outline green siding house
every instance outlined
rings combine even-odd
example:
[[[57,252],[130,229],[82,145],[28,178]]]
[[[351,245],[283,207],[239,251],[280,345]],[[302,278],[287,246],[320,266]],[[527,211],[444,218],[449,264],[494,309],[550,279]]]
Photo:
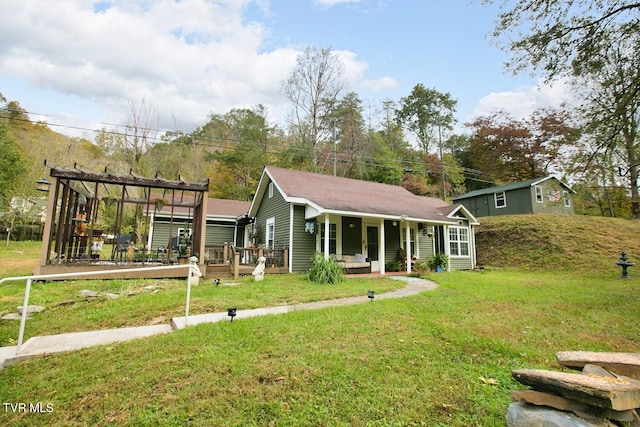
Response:
[[[449,269],[474,269],[476,254],[473,226],[479,223],[462,204],[452,205],[438,199],[413,195],[404,187],[268,166],[264,170],[248,214],[254,221],[251,234],[251,244],[277,249],[289,248],[289,272],[305,272],[311,267],[314,254],[319,253],[339,259],[346,257],[367,258],[371,271],[384,274],[389,263],[399,260],[401,254],[411,254],[413,260],[426,260],[436,253],[443,253],[449,256]],[[411,262],[404,262],[405,269],[411,272]]]
[[[250,202],[210,198],[209,197],[207,207],[205,241],[205,248],[221,247],[226,243],[243,246],[245,238],[245,227],[249,222],[246,214],[250,206]],[[192,234],[193,213],[190,209],[179,206],[173,208],[166,206],[150,215],[150,231],[148,241],[148,246],[152,252],[164,249],[174,245],[179,236]],[[210,256],[205,253],[205,257]]]
[[[539,213],[564,214],[573,215],[574,211],[572,196],[574,192],[569,186],[553,176],[545,177],[512,184],[473,191],[454,198],[452,202],[462,204],[475,217],[481,217],[503,215],[528,214]]]

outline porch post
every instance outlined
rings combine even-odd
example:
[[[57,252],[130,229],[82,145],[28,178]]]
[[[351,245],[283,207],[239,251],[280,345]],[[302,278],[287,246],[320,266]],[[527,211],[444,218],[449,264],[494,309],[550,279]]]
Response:
[[[325,213],[324,230],[324,256],[325,260],[329,260],[329,242],[330,244],[329,238],[330,230],[329,215]]]
[[[451,271],[450,247],[449,240],[449,227],[450,226],[446,225],[442,228],[444,228],[444,250],[445,254],[449,260],[447,264],[447,271]]]
[[[380,222],[379,248],[379,272],[381,275],[385,275],[385,263],[386,265],[385,258],[385,224],[384,219],[381,219]]]
[[[34,274],[39,274],[41,266],[45,266],[50,259],[50,255],[53,232],[53,224],[55,224],[56,209],[58,194],[58,177],[51,177],[51,184],[49,190],[46,209],[45,225],[43,230],[42,239],[43,243],[41,247],[40,262],[38,266],[34,269]],[[61,240],[58,235],[57,240]]]
[[[405,246],[406,250],[406,255],[407,273],[411,273],[412,265],[411,261],[411,257],[412,249],[411,251],[410,232],[410,226],[409,221],[405,221],[406,231],[406,242]]]

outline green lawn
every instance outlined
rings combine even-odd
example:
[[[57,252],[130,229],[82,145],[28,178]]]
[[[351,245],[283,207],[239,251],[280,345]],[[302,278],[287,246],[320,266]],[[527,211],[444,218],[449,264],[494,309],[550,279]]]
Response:
[[[640,278],[621,279],[614,265],[608,271],[570,272],[549,272],[494,270],[481,273],[461,272],[431,275],[440,285],[437,290],[402,299],[375,301],[362,304],[195,326],[166,335],[125,343],[29,359],[0,371],[0,402],[50,404],[50,413],[24,413],[0,412],[0,425],[254,426],[350,426],[503,426],[512,391],[520,386],[510,377],[513,368],[559,369],[554,356],[557,351],[580,350],[636,352],[640,343],[638,309],[640,302]],[[401,284],[385,279],[370,281],[350,280],[340,285],[315,285],[296,275],[269,279],[261,284],[244,281],[237,285],[216,287],[207,282],[195,290],[192,313],[214,311],[231,305],[247,308],[359,294],[376,285],[376,293]],[[115,318],[129,317],[138,321],[184,314],[184,285],[168,281],[155,293],[145,291],[133,296],[51,308],[39,316],[53,318],[58,310],[65,314],[55,321],[29,319],[29,333],[67,329],[63,322],[112,326]],[[91,287],[85,282],[44,285],[33,293],[48,305],[64,299],[76,299],[77,290]],[[104,282],[104,290],[127,291],[147,286],[147,282]],[[2,301],[21,295],[17,288],[6,295],[2,289]],[[10,335],[2,321],[3,340]],[[118,316],[109,314],[111,306]]]

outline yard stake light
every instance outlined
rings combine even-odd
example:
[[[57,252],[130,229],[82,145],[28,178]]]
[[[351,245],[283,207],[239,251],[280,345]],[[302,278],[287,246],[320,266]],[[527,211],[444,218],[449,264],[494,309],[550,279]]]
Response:
[[[373,302],[374,296],[374,291],[372,290],[368,290],[367,293],[367,295],[371,302],[372,300]]]
[[[228,308],[227,313],[228,311],[228,316],[229,316],[231,321],[233,321],[233,319],[236,315],[237,308]]]

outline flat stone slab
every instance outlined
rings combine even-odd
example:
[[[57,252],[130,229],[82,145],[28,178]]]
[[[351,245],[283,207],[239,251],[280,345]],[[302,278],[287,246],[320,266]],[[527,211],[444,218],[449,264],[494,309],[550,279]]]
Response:
[[[29,316],[33,314],[34,313],[39,313],[45,310],[45,307],[37,305],[28,305],[27,308],[27,315]],[[23,306],[18,306],[17,309],[19,314],[22,314],[23,310]]]
[[[640,353],[593,352],[587,351],[565,351],[556,353],[556,358],[559,364],[574,369],[580,370],[586,365],[590,364],[599,366],[617,374],[627,376],[635,379],[640,380]]]
[[[557,393],[566,398],[602,408],[607,408],[619,411],[634,409],[640,407],[640,381],[625,377],[621,378],[616,378],[541,370],[537,369],[521,369],[512,371],[512,376],[520,383],[542,391]]]
[[[0,319],[5,320],[17,320],[15,321],[21,320],[21,315],[18,313],[10,313],[5,315]]]

